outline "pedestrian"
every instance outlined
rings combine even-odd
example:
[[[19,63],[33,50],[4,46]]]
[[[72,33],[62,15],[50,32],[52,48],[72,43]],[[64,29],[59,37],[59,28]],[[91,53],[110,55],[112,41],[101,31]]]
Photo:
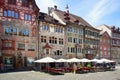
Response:
[[[4,72],[4,64],[2,62],[0,66],[1,66],[1,72]]]
[[[77,66],[75,62],[73,65],[73,70],[74,72],[72,73],[76,74]]]

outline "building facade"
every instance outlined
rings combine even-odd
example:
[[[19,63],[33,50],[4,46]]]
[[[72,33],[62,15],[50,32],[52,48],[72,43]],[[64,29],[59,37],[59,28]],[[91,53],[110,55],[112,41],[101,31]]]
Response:
[[[84,29],[85,33],[84,36],[85,34],[84,41],[85,39],[84,46],[84,52],[85,56],[89,59],[95,58],[99,53],[99,49],[100,45],[99,47],[100,39],[100,35],[99,34],[100,32],[101,31],[95,28],[90,26],[86,26],[85,31]]]
[[[31,66],[31,62],[37,57],[37,24],[38,26],[36,16],[37,18],[38,11],[39,13],[39,9],[36,5],[35,0],[0,0],[0,50],[0,64],[1,62],[5,64],[6,68],[19,68],[24,67]]]
[[[100,51],[99,58],[105,58],[110,59],[110,58],[111,54],[110,56],[111,43],[110,44],[111,39],[109,35],[106,31],[104,32],[101,31],[100,34]]]
[[[120,62],[120,30],[118,26],[118,28],[114,26],[102,25],[97,28],[101,30],[104,32],[106,31],[109,35],[110,37],[110,42],[111,46],[110,51],[110,59],[113,59],[117,61],[118,62]]]
[[[40,12],[39,15],[39,40],[38,38],[39,42],[38,40],[39,44],[39,55],[40,59],[42,57],[50,56],[49,57],[55,58],[53,59],[65,58],[66,55],[65,50],[65,43],[66,45],[65,40],[65,34],[64,36],[65,32],[65,28],[64,30],[65,26],[64,25],[59,23],[60,22],[49,15],[45,13]]]
[[[66,42],[67,58],[77,57],[80,58],[86,57],[90,59],[96,56],[95,53],[96,55],[98,51],[99,35],[99,30],[94,28],[95,27],[93,27],[83,19],[82,18],[77,16],[70,13],[69,12],[69,8],[70,7],[66,6],[66,11],[62,11],[56,8],[58,7],[56,5],[54,8],[50,7],[48,11],[49,16],[50,15],[59,21],[61,24],[66,25],[65,30]],[[89,38],[91,42],[88,44],[87,45],[88,40]],[[95,44],[94,42],[95,40]]]

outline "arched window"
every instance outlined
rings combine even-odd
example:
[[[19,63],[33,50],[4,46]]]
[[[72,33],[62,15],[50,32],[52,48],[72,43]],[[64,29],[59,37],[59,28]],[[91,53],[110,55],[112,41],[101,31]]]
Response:
[[[16,0],[8,0],[8,4],[16,4]]]

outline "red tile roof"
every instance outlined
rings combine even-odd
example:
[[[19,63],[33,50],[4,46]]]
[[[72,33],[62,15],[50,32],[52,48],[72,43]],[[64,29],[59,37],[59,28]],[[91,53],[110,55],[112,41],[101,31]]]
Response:
[[[43,47],[46,48],[52,48],[48,43]]]

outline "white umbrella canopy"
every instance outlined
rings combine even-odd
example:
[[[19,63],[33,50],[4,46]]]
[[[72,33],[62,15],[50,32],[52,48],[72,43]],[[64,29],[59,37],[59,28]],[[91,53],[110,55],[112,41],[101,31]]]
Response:
[[[62,58],[57,60],[55,61],[57,62],[67,62],[67,60]]]
[[[100,61],[107,63],[114,62],[114,61],[108,59],[102,58],[104,59],[100,59]]]
[[[91,59],[93,60],[89,60],[92,62],[99,62],[99,59]]]
[[[50,57],[46,57],[35,61],[33,62],[40,63],[46,63],[55,62],[56,60]]]
[[[84,58],[79,60],[81,61],[79,62],[92,62],[88,59]]]
[[[72,59],[68,59],[67,62],[80,62],[80,59],[74,58],[70,58]]]

